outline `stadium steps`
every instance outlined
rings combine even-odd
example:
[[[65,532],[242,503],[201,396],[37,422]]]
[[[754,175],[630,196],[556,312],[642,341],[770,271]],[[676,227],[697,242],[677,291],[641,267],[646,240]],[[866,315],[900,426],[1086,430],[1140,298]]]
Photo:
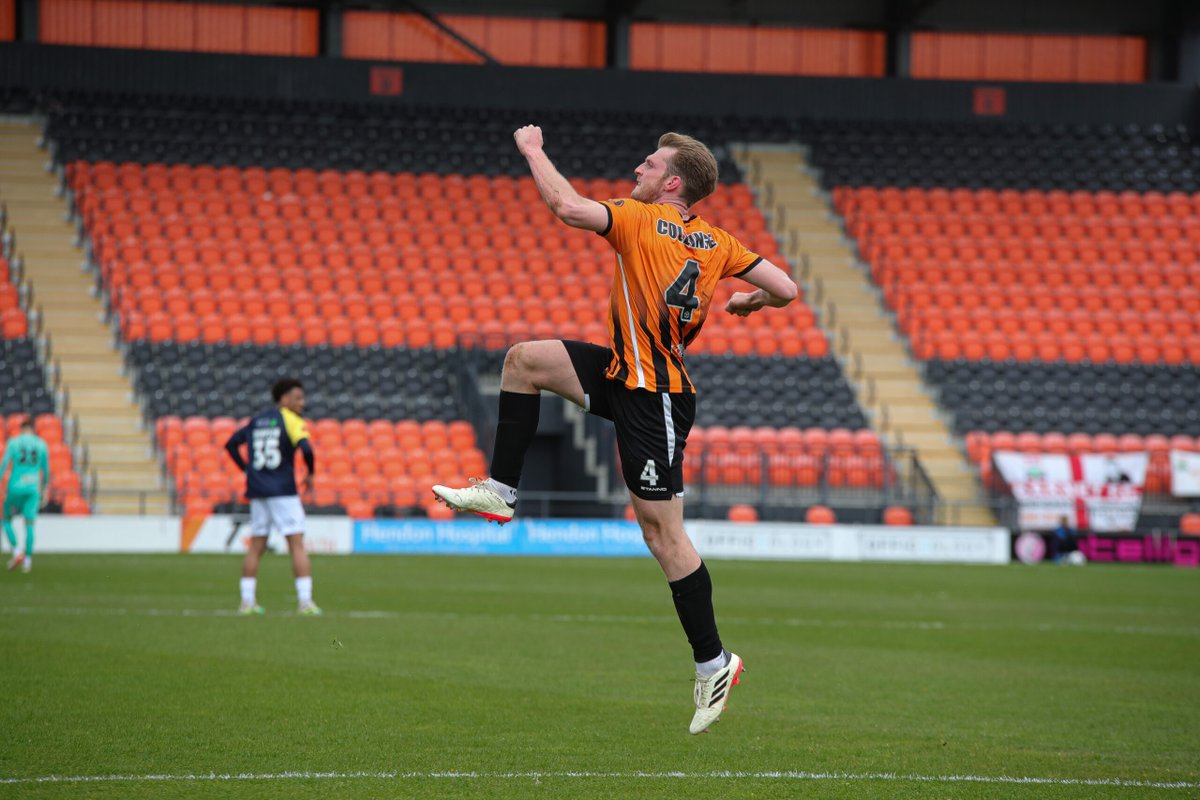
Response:
[[[856,391],[860,405],[870,413],[874,427],[897,444],[912,446],[946,506],[942,511],[942,522],[971,525],[995,525],[995,518],[983,502],[982,489],[920,377],[866,273],[859,269],[854,255],[822,191],[798,148],[758,147],[750,145],[735,153],[791,263],[802,264],[806,295],[817,309]]]
[[[99,513],[169,513],[169,495],[163,490],[148,433],[142,429],[140,408],[132,401],[132,391],[94,291],[94,279],[82,270],[83,252],[74,246],[75,228],[69,223],[66,204],[57,194],[56,176],[46,170],[47,155],[37,147],[38,130],[32,124],[0,123],[0,195],[7,205],[10,223],[15,232],[18,252],[24,257],[25,279],[31,290],[31,306],[41,318],[41,335],[49,338],[51,365],[59,370],[68,403],[67,413],[78,420],[78,429],[96,479],[97,496],[92,510]]]

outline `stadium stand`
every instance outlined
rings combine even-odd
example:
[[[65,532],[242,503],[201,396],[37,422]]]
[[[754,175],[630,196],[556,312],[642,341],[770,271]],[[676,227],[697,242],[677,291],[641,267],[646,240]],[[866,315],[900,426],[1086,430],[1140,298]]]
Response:
[[[463,109],[389,108],[386,115],[368,106],[91,96],[62,97],[47,125],[98,270],[149,420],[244,415],[269,379],[288,370],[307,380],[313,418],[452,423],[465,415],[445,353],[460,345],[478,349],[481,369],[499,373],[499,344],[533,336],[605,340],[602,312],[610,288],[609,251],[602,239],[570,232],[555,223],[511,147],[511,128],[526,117]],[[702,404],[698,432],[738,427],[855,432],[867,425],[811,308],[803,303],[743,321],[718,312],[734,285],[725,284],[688,364],[712,397]],[[663,127],[654,117],[547,112],[543,125],[576,132],[554,157],[586,194],[619,197],[631,191],[630,173]],[[741,443],[758,449],[754,469],[715,464],[692,474],[745,486],[771,476],[771,486],[884,488],[890,473],[876,436],[870,452],[798,448],[785,456],[768,435]],[[754,130],[753,122],[696,120],[690,130],[713,141],[727,183],[701,209],[777,264],[786,262],[723,143]],[[227,485],[207,486],[163,451],[178,494],[194,506],[198,495],[226,500]],[[481,306],[470,299],[476,281],[506,282],[512,291],[494,305]]]
[[[967,448],[986,488],[999,497],[1005,489],[992,473],[991,453],[999,449],[1060,453],[1146,451],[1151,457],[1146,493],[1175,517],[1183,506],[1169,497],[1168,442],[1190,450],[1200,429],[1200,413],[1192,402],[1200,383],[1200,215],[1200,152],[1185,129],[1156,126],[914,126],[889,126],[870,134],[842,125],[843,141],[819,137],[813,144],[814,161],[896,322]],[[1143,514],[1143,519],[1161,523],[1165,515]]]
[[[210,358],[205,348],[247,348],[247,360],[268,364],[280,347],[336,354],[380,346],[400,352],[447,349],[466,335],[493,339],[553,335],[602,340],[598,309],[607,290],[604,244],[555,229],[507,141],[516,117],[463,109],[403,108],[385,118],[368,106],[73,96],[64,98],[49,121],[124,340],[153,348],[197,348],[174,356],[132,349],[150,414],[233,414],[237,369],[188,370]],[[747,120],[696,121],[696,132],[713,140],[795,137],[805,141],[899,325],[954,418],[954,430],[1190,434],[1198,419],[1185,402],[1200,353],[1200,332],[1191,324],[1200,305],[1194,275],[1196,155],[1185,130],[1151,126],[921,125],[793,120],[774,127]],[[763,316],[743,327],[714,314],[691,362],[702,386],[713,389],[698,427],[771,426],[854,430],[866,424],[808,306],[789,314]],[[549,111],[545,125],[584,131],[553,156],[595,196],[627,193],[626,175],[660,127],[646,114],[619,119]],[[783,259],[727,151],[717,148],[729,184],[710,201],[715,218],[773,259]],[[394,419],[405,414],[387,373],[355,365],[327,389],[355,399],[335,414]],[[460,268],[468,262],[482,280],[512,279],[512,298],[483,311],[472,304]],[[798,404],[761,396],[755,378],[806,387]],[[192,394],[168,410],[160,395],[171,390]],[[446,396],[429,387],[404,386],[412,398]],[[1148,395],[1169,401],[1152,411],[1140,400]],[[269,262],[284,268],[264,277],[255,269]],[[510,265],[518,252],[522,269],[514,276]]]

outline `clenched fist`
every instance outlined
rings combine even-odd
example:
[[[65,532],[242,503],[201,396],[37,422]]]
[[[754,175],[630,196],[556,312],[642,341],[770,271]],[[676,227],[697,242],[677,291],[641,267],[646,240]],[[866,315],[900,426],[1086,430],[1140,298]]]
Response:
[[[532,125],[528,125],[516,130],[513,135],[519,152],[524,156],[543,148],[543,137],[540,127]]]

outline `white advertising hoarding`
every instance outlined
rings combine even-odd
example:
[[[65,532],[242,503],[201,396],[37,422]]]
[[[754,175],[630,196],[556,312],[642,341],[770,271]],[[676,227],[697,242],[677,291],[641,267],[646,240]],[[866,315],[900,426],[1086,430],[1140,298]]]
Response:
[[[35,553],[177,553],[180,548],[180,526],[178,517],[156,516],[79,516],[39,515],[36,524]],[[19,542],[23,542],[24,521],[19,518],[13,522]]]
[[[1005,528],[844,525],[819,526],[783,523],[764,523],[746,524],[706,521],[687,522],[686,528],[701,556],[714,558],[935,563],[1007,564],[1010,560],[1010,534]]]

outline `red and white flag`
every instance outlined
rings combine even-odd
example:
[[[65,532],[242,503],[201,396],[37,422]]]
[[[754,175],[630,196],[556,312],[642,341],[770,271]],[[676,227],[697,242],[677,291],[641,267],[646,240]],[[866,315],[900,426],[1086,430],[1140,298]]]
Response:
[[[997,468],[1011,488],[1018,503],[1018,526],[1031,530],[1052,530],[1064,516],[1072,528],[1100,532],[1134,531],[1140,510],[1148,463],[1148,453],[1137,453],[1068,455],[1060,454],[1034,454],[1000,451],[994,455]]]

